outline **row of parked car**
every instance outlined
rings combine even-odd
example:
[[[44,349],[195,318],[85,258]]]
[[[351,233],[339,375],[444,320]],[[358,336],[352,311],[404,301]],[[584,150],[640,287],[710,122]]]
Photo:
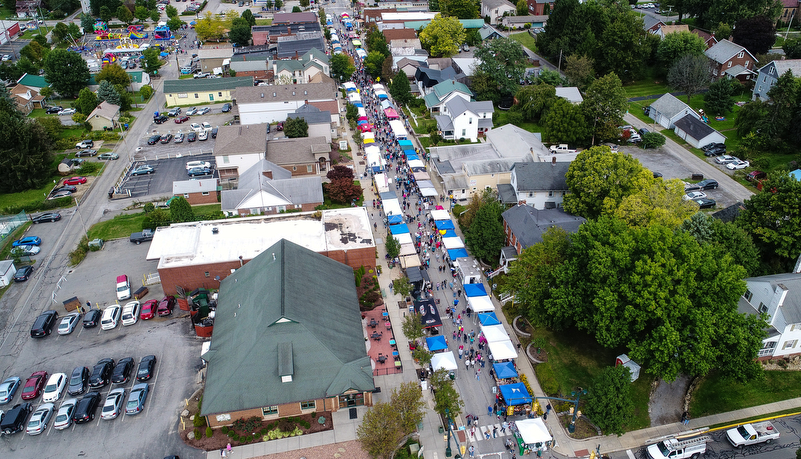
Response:
[[[55,416],[54,427],[59,430],[65,429],[75,424],[93,421],[101,396],[98,390],[110,383],[114,385],[123,385],[129,382],[136,361],[131,357],[126,357],[116,362],[110,358],[104,358],[97,362],[90,371],[87,367],[81,366],[74,368],[69,379],[65,373],[56,373],[49,376],[46,371],[36,371],[22,384],[21,397],[23,403],[17,404],[7,412],[0,411],[0,431],[7,435],[14,434],[25,428],[29,435],[38,435],[45,431],[51,419]],[[109,420],[117,418],[124,407],[126,416],[140,413],[143,409],[149,389],[148,381],[152,378],[157,359],[155,355],[149,355],[141,358],[134,376],[137,382],[131,389],[126,400],[126,390],[122,387],[113,388],[107,395],[101,413],[102,419]],[[13,376],[4,380],[0,387],[0,405],[10,404],[21,385],[21,377]],[[55,404],[65,392],[73,397],[86,393],[81,399],[69,398],[63,401],[56,413]],[[31,401],[41,396],[43,403],[33,412]]]

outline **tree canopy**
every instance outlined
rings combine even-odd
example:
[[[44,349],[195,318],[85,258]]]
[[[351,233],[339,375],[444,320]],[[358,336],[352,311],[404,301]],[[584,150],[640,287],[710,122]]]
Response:
[[[126,86],[130,84],[131,80],[130,76],[122,67],[117,64],[110,64],[102,68],[100,72],[95,75],[95,81],[99,83],[107,81],[114,85],[119,85]]]
[[[182,196],[176,196],[170,204],[170,215],[172,222],[176,223],[183,222],[189,222],[195,220],[194,212],[188,201]]]
[[[592,126],[587,125],[587,119],[580,105],[575,105],[562,98],[557,98],[553,102],[543,118],[544,130],[544,137],[548,143],[567,143],[574,144],[586,141],[592,131]]]
[[[620,80],[615,73],[610,73],[592,82],[586,92],[581,106],[592,127],[593,143],[595,139],[602,140],[616,140],[619,136],[618,126],[622,121],[623,116],[628,109],[628,98]]]
[[[414,100],[414,97],[411,93],[411,87],[410,82],[405,72],[400,71],[394,75],[389,86],[389,90],[392,98],[400,104],[406,104]]]
[[[78,93],[82,88],[86,87],[90,76],[88,66],[86,62],[79,54],[63,49],[54,49],[44,59],[43,65],[45,79],[53,88],[56,92],[64,96],[71,96]]]
[[[330,67],[331,75],[336,79],[340,81],[347,81],[356,70],[352,57],[344,53],[340,54],[337,54],[331,57],[330,62]]]
[[[251,35],[251,26],[246,19],[240,17],[233,20],[228,35],[229,39],[238,46],[246,46],[250,45]]]
[[[657,59],[663,68],[668,69],[674,64],[676,60],[686,55],[703,55],[707,48],[705,41],[699,35],[686,31],[668,33],[660,42],[657,48],[656,53]]]
[[[478,46],[474,53],[474,57],[479,60],[476,70],[490,76],[503,96],[510,96],[516,93],[525,73],[526,61],[526,55],[520,43],[508,38],[499,38],[484,43]]]
[[[480,204],[476,210],[465,236],[466,244],[474,256],[493,265],[497,263],[505,238],[501,214],[505,211],[494,191],[486,191],[482,194],[474,194],[472,200],[480,200]]]
[[[51,173],[52,154],[51,150],[53,141],[45,128],[35,119],[27,119],[16,107],[10,98],[8,91],[5,87],[0,87],[0,167],[4,171],[3,178],[0,182],[0,192],[5,193],[18,192],[41,187],[50,179]]]
[[[709,59],[704,55],[685,55],[676,60],[668,72],[668,83],[673,87],[686,93],[688,101],[696,94],[707,87],[710,83],[710,68]]]
[[[307,137],[309,136],[308,129],[309,127],[307,122],[304,118],[298,117],[288,117],[284,123],[284,133],[287,138],[294,138]]]
[[[744,47],[753,55],[762,54],[766,54],[776,41],[776,34],[775,21],[765,16],[760,15],[739,20],[736,24],[732,32],[733,41],[738,44]]]
[[[465,32],[463,26],[456,17],[445,17],[438,13],[433,20],[419,33],[419,37],[421,44],[432,56],[441,57],[451,57],[459,52],[459,47],[465,42]]]
[[[626,424],[633,418],[634,410],[634,405],[631,392],[631,377],[629,368],[621,365],[604,368],[599,375],[594,378],[585,399],[587,414],[604,433],[622,435]]]

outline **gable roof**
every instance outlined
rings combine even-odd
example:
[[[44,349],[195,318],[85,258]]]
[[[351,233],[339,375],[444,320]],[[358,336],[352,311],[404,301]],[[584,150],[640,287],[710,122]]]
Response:
[[[570,162],[559,162],[555,163],[545,162],[517,162],[512,167],[512,171],[516,178],[517,182],[516,189],[518,192],[523,191],[565,191],[568,189],[565,176],[570,165]]]
[[[453,119],[468,111],[469,111],[477,115],[486,112],[493,112],[494,108],[491,101],[473,101],[469,102],[460,97],[454,97],[445,104],[448,112],[448,116]]]
[[[754,61],[753,55],[745,48],[726,39],[722,39],[710,48],[705,51],[705,55],[719,64],[724,64],[739,53],[742,52],[748,53]]]
[[[321,32],[300,32],[294,36],[289,36],[279,37],[277,45],[276,58],[280,59],[291,58],[304,55],[312,49],[319,49],[325,47],[324,38]]]
[[[543,144],[540,137],[536,134],[532,133],[512,124],[508,124],[491,129],[486,134],[486,139],[502,157],[514,157],[519,158],[527,153],[534,158],[538,155],[550,155],[549,151]]]
[[[370,360],[366,353],[352,268],[286,240],[282,239],[226,278],[221,282],[214,333],[206,358],[208,367],[202,415],[232,412],[261,407],[331,397],[352,389],[361,392],[375,390]],[[291,382],[281,382],[284,375],[291,375]]]
[[[644,15],[643,17],[644,25],[644,30],[650,30],[659,24],[665,25],[664,24],[664,23],[656,17],[648,15]]]
[[[287,118],[301,118],[305,120],[308,125],[317,124],[322,124],[331,125],[331,113],[328,111],[323,111],[309,104],[305,104],[300,107],[293,113],[288,113]]]
[[[327,111],[332,114],[339,113],[339,108],[337,100],[327,100],[325,101],[311,101],[307,104],[318,108],[323,111]]]
[[[490,37],[494,35],[502,36],[498,30],[488,24],[485,24],[478,30],[481,40],[485,40]]]
[[[690,107],[685,103],[681,101],[670,93],[666,93],[651,104],[651,109],[660,113],[669,118],[670,118]]]
[[[775,77],[778,78],[779,77],[788,71],[790,71],[793,76],[797,78],[801,77],[801,59],[786,59],[784,60],[779,60],[773,61],[760,68],[760,69],[757,71],[761,73],[763,69],[766,69],[772,65],[775,69]]]
[[[663,35],[667,35],[672,33],[681,32],[689,32],[689,28],[687,24],[679,24],[675,25],[662,25],[659,29]]]
[[[508,0],[481,0],[481,4],[487,8],[490,9],[498,8],[504,6],[515,9],[516,11],[516,6]]]
[[[416,68],[420,66],[421,66],[421,62],[416,60],[411,59],[404,57],[398,61],[396,65],[399,69],[407,65],[411,65],[411,66]]]
[[[575,233],[581,224],[587,220],[583,217],[571,215],[559,208],[539,210],[529,205],[516,205],[502,213],[502,218],[520,243],[522,250],[542,241],[543,234],[551,227],[559,227],[570,233]]]
[[[579,90],[577,87],[555,87],[556,96],[563,98],[574,104],[580,103],[584,100]]]
[[[739,201],[719,211],[712,213],[711,216],[720,220],[725,223],[732,222],[738,217],[741,211],[745,209],[744,204],[740,201]]]
[[[317,83],[295,84],[264,86],[254,86],[238,89],[235,98],[238,104],[293,101],[334,100],[336,96],[336,86],[330,78],[326,77],[323,82]]]
[[[255,125],[239,125],[219,126],[218,133],[214,146],[214,152],[215,156],[241,155],[252,154],[259,154],[263,156],[266,150],[267,139],[266,124],[259,124]]]
[[[253,87],[254,79],[251,75],[244,77],[208,78],[173,80],[166,80],[163,84],[163,90],[164,94],[177,93],[205,92],[212,91],[229,90],[237,88],[249,87]]]
[[[783,273],[756,277],[744,279],[747,282],[768,282],[771,287],[771,291],[775,291],[776,287],[781,286],[787,289],[787,294],[781,307],[781,312],[785,319],[787,324],[801,323],[801,273]]]
[[[173,181],[173,195],[203,192],[216,192],[217,188],[217,179],[213,178],[206,178],[208,179],[191,180]]]
[[[465,84],[456,81],[452,79],[448,79],[437,84],[432,87],[432,91],[424,97],[425,105],[430,108],[437,105],[449,95],[455,91],[462,92],[472,99],[473,93]]]
[[[317,60],[325,64],[329,64],[330,60],[329,56],[323,52],[316,48],[311,48],[302,58],[303,60],[308,61]]]
[[[675,126],[682,130],[689,136],[696,140],[700,140],[717,131],[705,123],[690,114],[688,114],[674,122]]]
[[[106,101],[103,101],[94,109],[86,119],[88,121],[96,117],[103,118],[112,121],[119,112],[120,107],[116,105],[110,103]]]
[[[267,149],[266,158],[274,163],[279,165],[290,164],[304,164],[317,161],[318,155],[326,155],[330,153],[331,147],[327,142],[325,137],[319,136],[315,137],[295,138],[286,138],[270,141],[267,145]]]
[[[38,88],[42,88],[50,86],[45,80],[44,76],[33,75],[26,73],[16,82],[29,87]]]
[[[695,34],[701,37],[704,41],[708,48],[712,46],[719,41],[717,39],[713,34],[696,28],[691,30],[691,33]]]

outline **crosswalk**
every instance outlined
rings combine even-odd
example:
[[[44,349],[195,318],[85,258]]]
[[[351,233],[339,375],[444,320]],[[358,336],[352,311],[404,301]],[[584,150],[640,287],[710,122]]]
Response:
[[[495,438],[500,438],[511,435],[511,429],[507,427],[504,432],[502,432],[500,423],[496,424],[484,425],[473,428],[474,426],[466,427],[467,436],[471,442],[481,441],[493,438],[493,428],[497,428]]]

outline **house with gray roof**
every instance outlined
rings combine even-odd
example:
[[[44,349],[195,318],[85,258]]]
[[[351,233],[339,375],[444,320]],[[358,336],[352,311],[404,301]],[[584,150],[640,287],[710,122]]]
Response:
[[[505,242],[505,247],[511,247],[514,251],[502,251],[500,264],[507,270],[509,262],[514,261],[523,250],[542,241],[545,233],[552,227],[558,227],[569,233],[576,233],[580,225],[587,220],[583,217],[571,215],[560,208],[537,209],[532,206],[523,204],[517,204],[503,212],[502,217],[504,226]]]
[[[796,78],[801,77],[801,59],[788,59],[773,61],[758,69],[754,88],[752,92],[752,100],[761,100],[766,101],[770,100],[768,93],[773,86],[783,74],[789,71]]]
[[[474,94],[465,84],[450,79],[437,84],[433,87],[431,92],[425,95],[424,99],[426,106],[432,114],[441,112],[445,104],[454,97],[460,97],[468,101],[472,101]]]
[[[571,163],[565,162],[522,162],[513,164],[511,171],[511,186],[517,203],[527,204],[537,209],[552,209],[561,207],[565,195],[568,191],[565,176]]]
[[[583,98],[578,88],[576,87],[557,87],[555,89],[557,98],[558,96],[567,100],[572,104],[577,105],[583,102]]]
[[[292,59],[277,60],[273,62],[273,68],[275,81],[279,84],[308,83],[321,80],[317,77],[320,75],[330,76],[329,56],[315,48],[312,48],[298,60]]]
[[[713,143],[724,143],[726,138],[725,136],[696,117],[691,114],[688,114],[674,122],[674,132],[681,138],[694,147],[697,148]]]
[[[801,256],[790,273],[777,274],[747,278],[745,280],[747,288],[740,300],[738,306],[738,312],[756,315],[765,313],[768,317],[768,336],[764,339],[762,348],[758,354],[758,359],[767,359],[801,354]]]
[[[489,17],[491,25],[497,25],[506,12],[512,14],[516,13],[516,6],[508,0],[481,0],[481,17]]]
[[[492,115],[495,110],[491,101],[468,101],[460,97],[453,97],[444,104],[441,114],[434,116],[439,130],[445,140],[468,139],[472,142],[477,142],[479,136],[483,137],[486,133],[492,129]]]
[[[643,27],[646,32],[656,34],[659,29],[660,28],[665,25],[661,20],[654,16],[648,15],[647,14],[642,16],[644,23]]]
[[[266,159],[292,172],[293,176],[302,175],[314,175],[325,174],[329,168],[330,162],[331,143],[327,141],[325,137],[320,136],[316,137],[294,138],[284,138],[270,141],[267,145]]]
[[[191,205],[208,204],[214,204],[218,203],[218,180],[215,178],[204,178],[197,180],[185,180],[173,182],[173,196],[183,196]]]
[[[240,125],[220,126],[214,146],[214,154],[221,184],[224,189],[235,188],[241,174],[265,157],[267,142],[267,124],[259,125]]]
[[[295,35],[278,37],[276,56],[277,59],[298,59],[312,49],[325,49],[325,41],[322,32],[317,31],[315,32],[299,32]]]
[[[705,55],[709,58],[710,62],[713,79],[719,79],[724,77],[735,78],[741,81],[745,81],[751,78],[755,73],[751,70],[754,66],[757,60],[746,48],[742,46],[725,39],[722,39],[705,51]]]
[[[120,106],[112,104],[107,101],[103,101],[94,109],[86,119],[86,122],[92,126],[92,130],[99,130],[114,129],[117,125],[120,113]]]
[[[237,189],[223,191],[221,197],[222,211],[229,216],[265,215],[282,213],[288,211],[312,211],[324,201],[322,190],[322,180],[320,176],[312,176],[293,178],[291,172],[278,165],[266,160],[260,160],[240,176]]]
[[[306,104],[297,109],[295,112],[287,115],[287,119],[294,118],[302,118],[307,122],[308,128],[308,134],[311,138],[320,136],[325,137],[327,142],[331,142],[332,137],[336,138],[337,134],[336,129],[332,126],[331,115],[331,111],[324,111],[310,104]]]
[[[667,93],[651,104],[648,115],[653,120],[667,129],[673,129],[675,122],[687,115],[690,115],[700,119],[700,115],[688,105],[669,93]]]
[[[241,124],[253,124],[274,123],[286,120],[287,116],[302,106],[310,103],[332,101],[336,102],[336,86],[330,77],[322,76],[322,82],[316,83],[276,85],[251,87],[238,90],[235,98]]]
[[[513,29],[517,29],[524,28],[526,24],[530,24],[531,29],[538,29],[538,33],[544,28],[549,17],[548,15],[529,15],[525,16],[506,16],[502,18],[501,23],[504,26]]]
[[[334,411],[357,405],[372,405],[372,393],[375,389],[371,361],[367,353],[352,268],[294,243],[282,239],[221,281],[214,330],[209,350],[203,357],[208,363],[201,414],[211,427],[230,425],[236,420],[254,417],[266,420],[325,411]]]

